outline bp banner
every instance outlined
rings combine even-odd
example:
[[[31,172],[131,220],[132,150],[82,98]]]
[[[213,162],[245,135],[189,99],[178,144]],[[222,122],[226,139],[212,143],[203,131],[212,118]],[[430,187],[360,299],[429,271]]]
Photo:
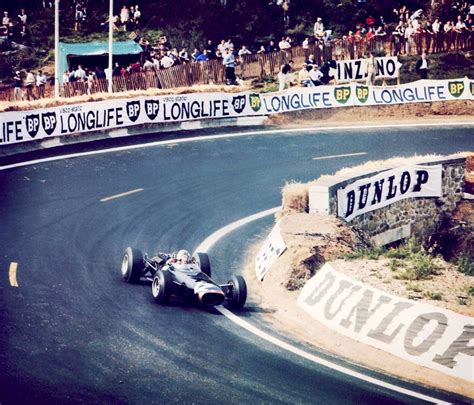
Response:
[[[0,114],[1,131],[0,136],[0,144],[11,144],[50,137],[123,127],[141,124],[175,122],[194,120],[248,116],[265,114],[261,107],[260,97],[256,94],[240,93],[235,94],[223,93],[195,93],[189,94],[123,99],[68,105],[29,111],[8,112]]]
[[[398,86],[364,86],[354,82],[346,85],[332,85],[307,88],[295,87],[284,92],[272,93],[202,93],[121,99],[68,105],[35,110],[0,113],[0,145],[12,144],[51,137],[124,127],[142,124],[177,122],[196,120],[263,115],[308,109],[330,108],[356,106],[391,105],[402,103],[429,102],[463,99],[474,99],[474,82],[466,78],[455,80],[423,80]]]
[[[353,105],[359,106],[364,105],[391,105],[404,103],[427,102],[444,101],[464,99],[474,99],[474,81],[466,79],[446,80],[421,80],[397,86],[367,86],[359,84],[353,84],[354,96]]]
[[[337,215],[348,221],[364,213],[372,211],[389,205],[403,199],[421,197],[442,197],[442,165],[429,166],[413,165],[414,166],[402,167],[382,172],[372,177],[363,179],[356,181],[341,189],[337,189]]]
[[[330,264],[326,263],[305,285],[298,298],[298,305],[318,321],[337,332],[412,362],[474,383],[474,318],[458,314],[446,309],[394,296],[351,278],[335,270]]]
[[[338,83],[341,83],[366,80],[368,75],[367,66],[368,59],[357,59],[355,60],[349,60],[337,61],[337,72],[336,79]],[[394,57],[381,57],[375,58],[377,66],[377,78],[386,79],[399,78],[399,71],[401,64],[396,56]]]

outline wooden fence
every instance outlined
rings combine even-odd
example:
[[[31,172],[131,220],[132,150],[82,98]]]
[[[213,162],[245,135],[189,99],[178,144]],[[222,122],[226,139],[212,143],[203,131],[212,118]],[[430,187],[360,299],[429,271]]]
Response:
[[[375,40],[371,41],[361,40],[349,41],[345,39],[337,39],[326,45],[312,44],[305,49],[301,46],[295,46],[286,51],[282,51],[265,54],[256,54],[244,55],[237,60],[236,75],[242,79],[261,78],[267,76],[276,76],[282,64],[292,59],[298,68],[312,54],[320,66],[327,59],[343,60],[365,58],[369,52],[388,55],[418,54],[425,49],[432,53],[456,50],[473,50],[473,35],[470,31],[462,36],[458,35],[436,37],[424,35],[416,35],[409,44],[403,41],[397,41],[390,36],[384,41]],[[211,61],[183,64],[156,71],[134,73],[124,76],[113,76],[113,92],[123,92],[153,88],[169,89],[204,84],[221,84],[225,82],[225,70],[221,60],[211,60]],[[109,91],[106,78],[98,80],[68,83],[62,86],[60,92],[62,97],[68,97]],[[0,93],[0,101],[15,101],[13,88],[4,88]],[[52,97],[54,93],[54,86],[47,84],[45,90],[45,97]],[[23,88],[23,99],[27,96]]]

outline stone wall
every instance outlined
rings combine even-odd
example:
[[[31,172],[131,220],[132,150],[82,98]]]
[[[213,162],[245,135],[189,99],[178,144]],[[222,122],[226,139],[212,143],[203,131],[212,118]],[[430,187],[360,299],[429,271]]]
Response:
[[[412,236],[424,239],[437,230],[445,217],[450,215],[463,195],[465,174],[466,158],[458,155],[450,157],[433,158],[428,161],[416,162],[427,166],[442,164],[442,197],[410,198],[396,202],[390,205],[358,216],[351,220],[351,224],[364,231],[373,238],[375,244],[382,245]],[[317,182],[309,188],[309,212],[324,212],[328,214],[337,214],[337,202],[336,197],[338,189],[343,188],[357,180],[370,177],[394,167],[384,167],[383,170],[372,171],[364,173],[356,172],[351,176],[326,178],[321,182]]]

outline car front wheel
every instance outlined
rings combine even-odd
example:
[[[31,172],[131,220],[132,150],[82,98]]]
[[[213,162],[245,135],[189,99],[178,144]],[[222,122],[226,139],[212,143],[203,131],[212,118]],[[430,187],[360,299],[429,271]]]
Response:
[[[152,281],[152,292],[153,298],[155,302],[162,305],[166,304],[169,300],[171,296],[172,282],[170,273],[166,270],[158,270]]]
[[[245,280],[242,276],[237,275],[232,277],[228,283],[231,287],[230,295],[227,300],[228,306],[233,309],[238,310],[242,309],[245,304],[247,296],[247,288]]]
[[[129,283],[137,283],[140,279],[143,273],[144,267],[143,259],[143,255],[141,251],[132,247],[128,247],[123,255],[121,267],[121,272],[124,280]]]

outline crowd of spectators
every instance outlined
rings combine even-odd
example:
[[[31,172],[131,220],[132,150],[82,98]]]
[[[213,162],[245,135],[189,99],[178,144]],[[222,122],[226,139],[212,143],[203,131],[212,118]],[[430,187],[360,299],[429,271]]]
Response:
[[[393,10],[392,20],[397,22],[390,24],[386,23],[383,16],[374,17],[370,15],[342,37],[335,37],[332,30],[320,16],[315,19],[312,35],[308,36],[302,41],[296,41],[290,36],[282,36],[279,41],[271,40],[264,44],[240,44],[236,47],[231,38],[222,39],[217,43],[210,39],[201,47],[191,51],[184,47],[171,44],[165,35],[152,44],[145,36],[140,37],[135,31],[140,27],[141,11],[138,5],[129,6],[121,5],[120,14],[113,16],[114,30],[130,31],[130,37],[140,44],[143,50],[139,59],[127,64],[116,63],[111,72],[99,67],[91,68],[78,66],[64,73],[62,80],[66,85],[76,82],[86,83],[86,92],[93,93],[96,79],[104,79],[110,76],[117,77],[124,77],[140,72],[153,72],[184,64],[216,61],[224,66],[227,84],[236,84],[235,71],[236,64],[241,63],[247,55],[279,52],[285,55],[285,60],[291,59],[291,49],[296,45],[301,45],[305,54],[305,64],[298,74],[298,82],[303,85],[313,85],[326,84],[330,81],[328,73],[330,67],[329,63],[335,59],[358,58],[357,48],[364,42],[366,52],[363,57],[384,55],[387,50],[387,44],[391,44],[392,55],[428,54],[434,52],[439,52],[472,48],[473,33],[474,3],[459,1],[452,1],[449,13],[443,14],[443,19],[426,17],[423,10],[411,10],[404,6]],[[4,11],[0,34],[10,36],[15,29],[21,35],[26,35],[28,18],[25,10],[21,9],[15,18],[10,17],[8,11]],[[43,73],[39,72],[36,76],[31,72],[27,72],[24,84],[27,98],[44,97]],[[75,20],[74,29],[79,31],[87,18],[88,0],[74,0]],[[288,78],[293,65],[289,62],[281,67],[279,75],[280,88],[291,82]],[[288,12],[291,2],[277,0],[271,2]],[[314,54],[315,47],[319,48],[319,60],[315,61]],[[21,76],[17,71],[14,82],[20,84]],[[43,1],[43,7],[52,7],[52,3]],[[16,90],[16,96],[22,92]]]
[[[15,16],[10,15],[8,10],[4,10],[1,24],[0,29],[0,36],[6,37],[10,39],[14,37],[19,38],[24,38],[27,34],[27,28],[28,16],[24,8],[21,8],[17,15]]]

